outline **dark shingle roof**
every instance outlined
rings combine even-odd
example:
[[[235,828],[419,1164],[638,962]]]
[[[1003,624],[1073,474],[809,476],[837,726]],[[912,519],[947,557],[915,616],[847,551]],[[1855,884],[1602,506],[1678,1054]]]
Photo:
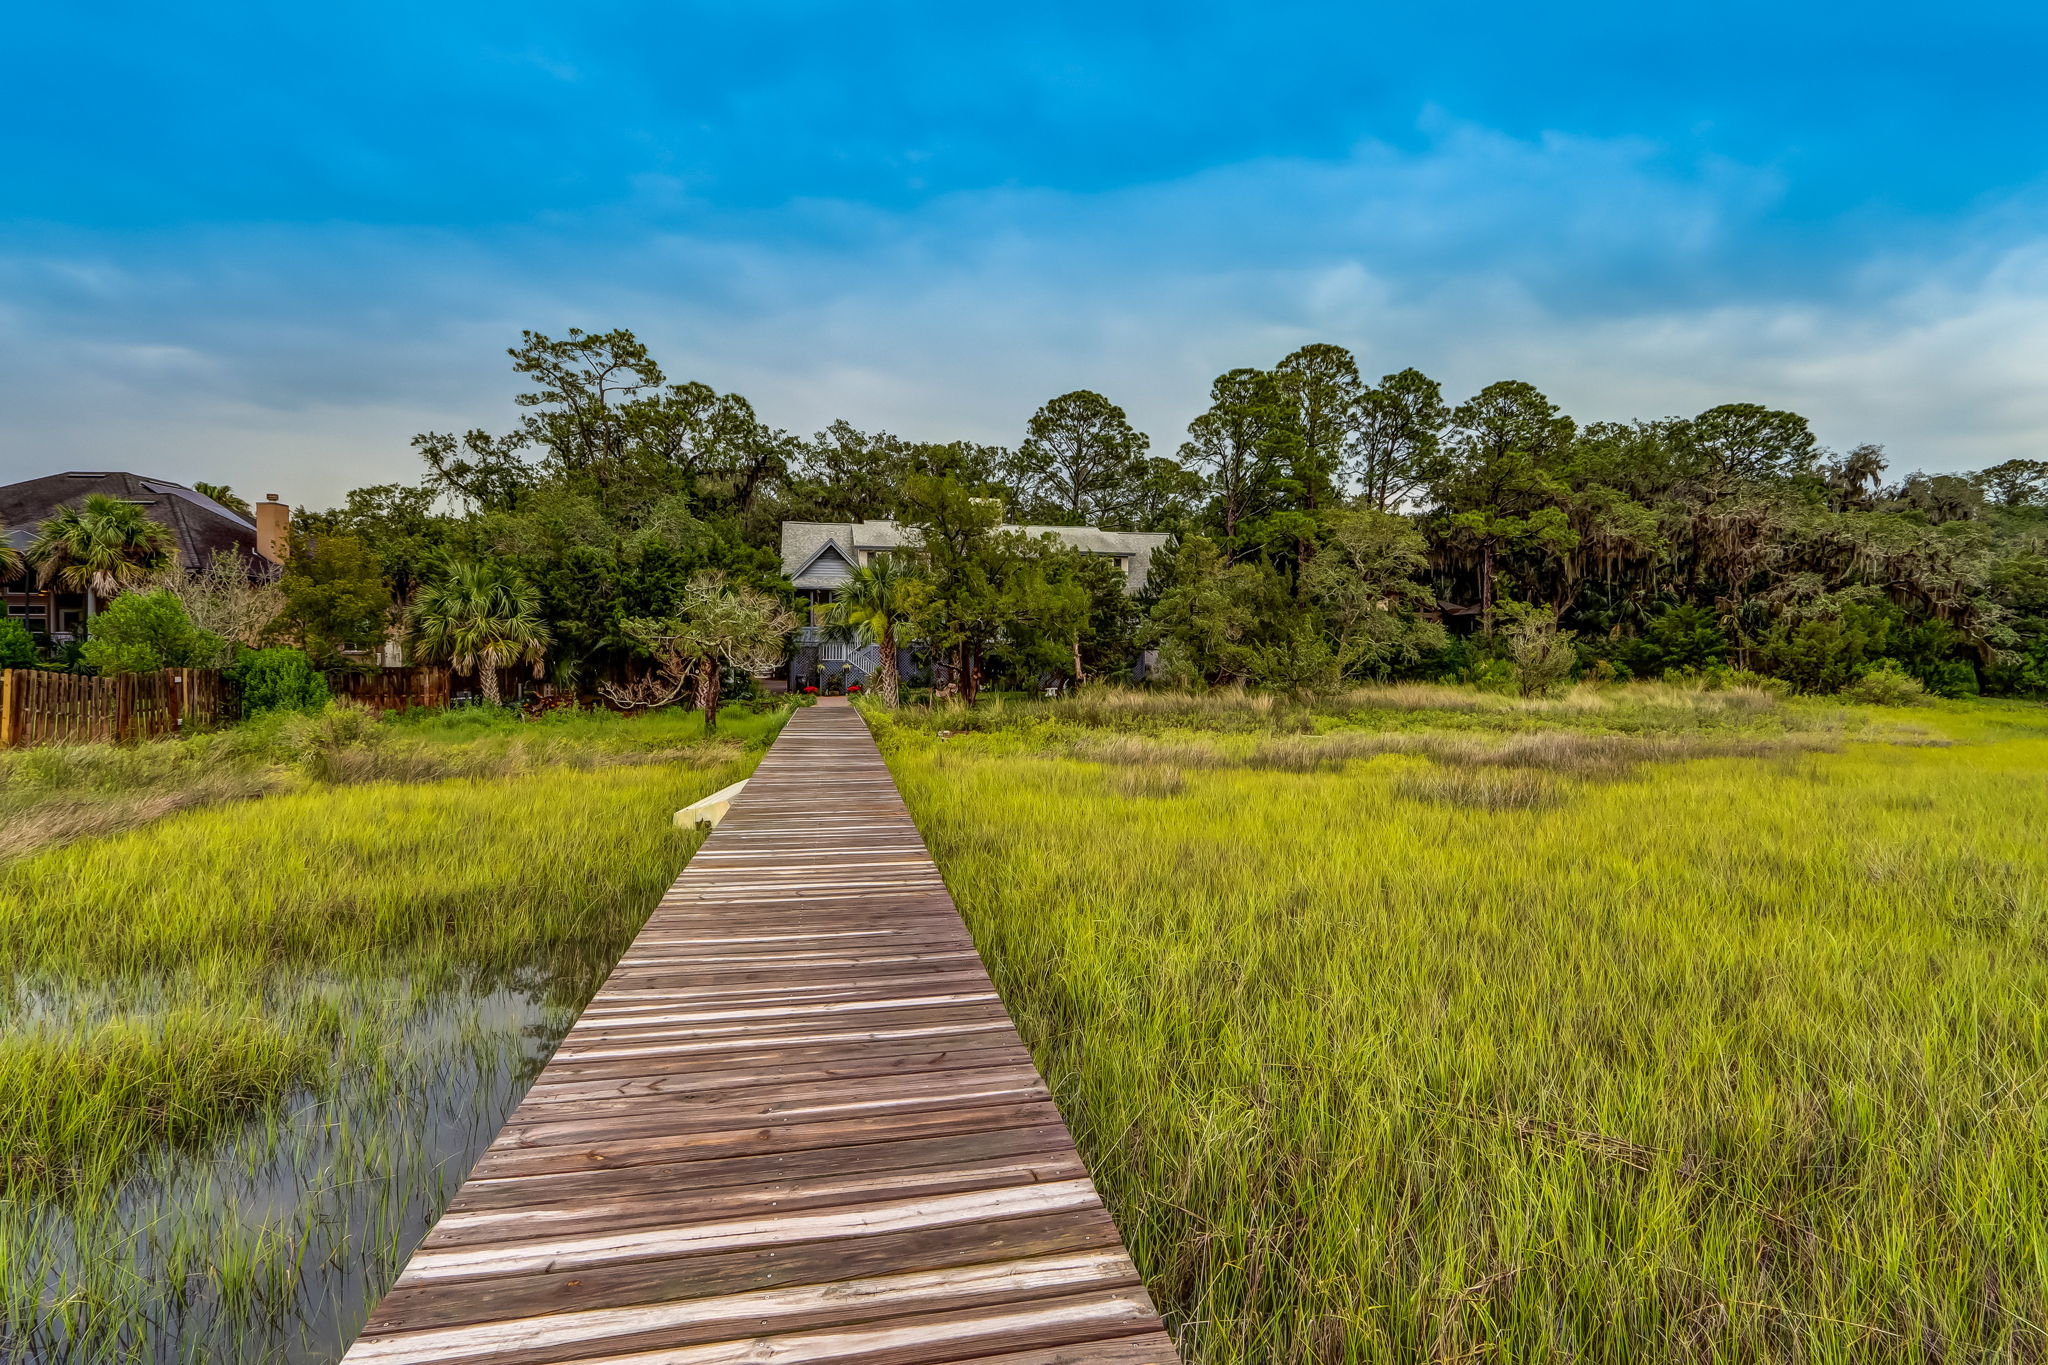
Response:
[[[79,504],[88,494],[101,493],[140,505],[147,516],[168,528],[178,544],[180,564],[189,571],[204,567],[218,551],[234,550],[251,557],[257,554],[256,530],[249,521],[192,489],[170,481],[123,472],[76,472],[49,475],[0,487],[0,538],[24,548],[40,525],[63,506]]]

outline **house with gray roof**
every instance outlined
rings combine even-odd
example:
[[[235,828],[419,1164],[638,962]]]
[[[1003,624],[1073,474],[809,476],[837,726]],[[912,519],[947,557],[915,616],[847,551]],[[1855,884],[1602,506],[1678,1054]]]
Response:
[[[891,520],[867,520],[841,523],[785,522],[781,524],[781,569],[809,605],[810,623],[798,632],[789,672],[791,687],[802,687],[827,671],[843,671],[846,680],[864,682],[879,662],[879,648],[872,644],[853,644],[826,639],[818,626],[838,587],[877,555],[915,546],[915,532]],[[1153,555],[1172,539],[1168,533],[1111,531],[1081,526],[1004,525],[998,528],[1035,537],[1047,535],[1067,547],[1111,559],[1125,576],[1126,591],[1136,594],[1149,583]],[[898,661],[908,673],[908,657]]]
[[[102,494],[137,505],[145,516],[167,528],[176,547],[178,565],[188,572],[199,572],[220,552],[240,555],[254,567],[272,567],[283,559],[287,508],[273,498],[255,508],[254,521],[183,484],[122,471],[69,471],[0,486],[0,540],[17,550],[27,550],[42,523],[62,508],[82,503],[89,494]],[[86,595],[47,589],[30,570],[11,583],[0,583],[0,608],[34,633],[70,639],[81,630],[87,611]]]

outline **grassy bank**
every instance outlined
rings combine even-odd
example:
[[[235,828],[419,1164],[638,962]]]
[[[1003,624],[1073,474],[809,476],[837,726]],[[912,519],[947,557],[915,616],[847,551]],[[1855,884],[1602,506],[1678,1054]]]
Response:
[[[179,811],[340,783],[505,777],[540,771],[702,760],[712,744],[734,756],[780,724],[776,714],[726,710],[716,736],[706,739],[700,713],[670,709],[632,718],[598,710],[552,712],[534,719],[479,707],[396,715],[383,719],[346,705],[311,715],[275,712],[224,730],[137,745],[65,745],[0,751],[0,861],[75,839],[133,828]]]
[[[553,725],[447,718],[379,730],[237,741],[297,744],[296,757],[259,760],[278,784],[264,799],[182,812],[118,834],[76,840],[0,864],[0,869],[0,1359],[331,1361],[538,1065],[686,859],[698,836],[672,827],[671,811],[745,774],[782,717],[750,717],[710,744],[690,732],[696,719],[573,718]],[[138,751],[70,752],[62,763],[120,765]],[[205,757],[144,755],[131,761],[207,764]]]
[[[1627,688],[1532,703],[1433,688],[1366,692],[1308,707],[1226,698],[1107,698],[908,718],[885,730],[892,766],[1191,1362],[2034,1360],[2048,1347],[2048,1040],[2048,718],[2037,708],[1960,703],[1905,713],[1660,688]]]

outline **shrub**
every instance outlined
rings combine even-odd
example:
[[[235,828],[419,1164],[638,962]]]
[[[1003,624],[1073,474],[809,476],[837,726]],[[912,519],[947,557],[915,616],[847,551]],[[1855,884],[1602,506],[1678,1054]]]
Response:
[[[1705,691],[1718,692],[1741,690],[1755,691],[1775,696],[1785,696],[1794,691],[1793,685],[1785,679],[1723,664],[1715,664],[1695,673],[1688,671],[1672,671],[1665,674],[1664,681],[1669,684],[1695,686]]]
[[[1475,682],[1474,673],[1483,660],[1477,639],[1468,635],[1451,636],[1440,648],[1424,656],[1411,671],[1415,677],[1448,684]]]
[[[1866,704],[1892,706],[1910,705],[1927,698],[1927,689],[1919,680],[1909,674],[1894,660],[1886,659],[1844,687],[1841,694],[1846,699]]]
[[[328,701],[330,694],[327,683],[303,651],[286,646],[259,650],[245,650],[230,673],[241,685],[244,716],[252,716],[271,711],[299,711],[317,709]]]
[[[379,744],[387,735],[377,710],[345,699],[336,699],[320,710],[301,713],[286,721],[282,737],[286,746],[295,753],[301,767],[312,777],[328,781],[343,774],[346,766],[341,756]]]
[[[9,618],[0,618],[0,668],[25,668],[34,667],[38,661],[32,635],[20,621]]]
[[[1649,676],[1672,670],[1702,670],[1720,663],[1726,654],[1728,640],[1713,613],[1703,608],[1687,604],[1672,604],[1666,606],[1646,622],[1640,641],[1636,642],[1632,657],[1636,672]]]
[[[2024,648],[2004,654],[1985,670],[1984,689],[1992,693],[2048,700],[2048,622],[2022,622]]]
[[[1573,645],[1574,633],[1557,629],[1555,613],[1546,609],[1528,608],[1514,613],[1505,629],[1509,656],[1518,688],[1524,696],[1547,695],[1569,679],[1576,662],[1576,651]]]
[[[1969,641],[1965,634],[1943,620],[1901,621],[1893,624],[1883,652],[1885,656],[1894,659],[1932,694],[1944,697],[1975,695],[1981,690],[1976,670],[1969,658]]]
[[[1909,661],[1904,665],[1908,672],[1920,681],[1929,693],[1943,698],[1956,698],[1979,695],[1981,689],[1976,669],[1967,659],[1945,659],[1916,664]]]
[[[178,598],[165,590],[119,596],[94,618],[79,657],[103,675],[156,671],[164,668],[207,667],[217,661],[226,647],[220,637],[193,624]]]
[[[1852,683],[1885,648],[1897,610],[1885,605],[1852,603],[1842,607],[1836,615],[1795,622],[1781,621],[1770,629],[1760,642],[1758,654],[1767,671],[1783,678],[1801,691],[1815,693],[1835,692]]]
[[[1481,657],[1470,667],[1468,681],[1475,688],[1482,691],[1504,693],[1514,691],[1519,687],[1515,665],[1510,659]]]
[[[748,669],[726,666],[721,668],[720,704],[755,701],[766,695],[759,682]]]
[[[346,699],[335,699],[319,710],[294,717],[287,721],[283,732],[286,743],[301,753],[335,750],[372,744],[382,739],[384,733],[380,714],[374,709]]]

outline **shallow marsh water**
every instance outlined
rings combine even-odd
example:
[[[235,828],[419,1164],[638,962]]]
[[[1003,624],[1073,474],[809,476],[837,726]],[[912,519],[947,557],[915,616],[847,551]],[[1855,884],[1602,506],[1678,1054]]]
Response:
[[[253,1118],[234,1133],[197,1152],[157,1152],[115,1190],[86,1203],[21,1201],[0,1204],[0,1278],[16,1316],[12,1328],[0,1328],[0,1360],[10,1365],[137,1364],[324,1365],[337,1359],[574,1019],[584,987],[540,978],[526,985],[446,990],[384,1022],[400,1032],[384,1055],[349,1064],[319,1093],[303,1088],[276,1115]],[[404,999],[411,988],[393,980],[390,993]]]

